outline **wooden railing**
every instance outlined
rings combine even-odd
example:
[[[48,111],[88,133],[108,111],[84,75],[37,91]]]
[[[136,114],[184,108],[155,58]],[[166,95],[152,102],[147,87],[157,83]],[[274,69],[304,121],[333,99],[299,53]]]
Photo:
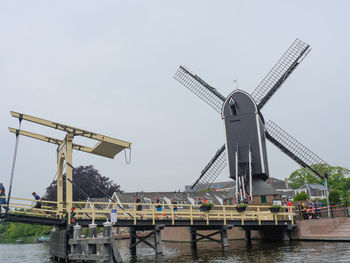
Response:
[[[246,220],[256,220],[260,225],[262,221],[274,221],[277,226],[279,220],[290,221],[294,225],[293,212],[293,207],[281,207],[280,212],[273,213],[268,209],[272,206],[266,206],[248,205],[245,212],[237,212],[236,205],[214,205],[210,211],[200,211],[200,205],[180,204],[175,205],[169,204],[162,204],[162,211],[156,211],[159,204],[151,203],[128,203],[82,202],[73,202],[73,208],[78,204],[81,208],[84,204],[84,209],[75,208],[76,218],[89,219],[93,222],[98,219],[104,219],[109,218],[112,209],[117,209],[117,219],[133,220],[135,226],[139,220],[151,220],[154,225],[156,221],[167,220],[171,220],[171,222],[174,226],[176,220],[189,220],[192,225],[194,220],[204,220],[209,225],[211,220],[222,220],[225,225],[228,220],[241,220],[242,226]],[[138,212],[137,207],[142,205],[142,210]],[[178,206],[177,211],[174,211],[174,206]]]
[[[188,220],[192,226],[194,220],[203,220],[209,225],[210,221],[217,220],[221,221],[225,224],[230,220],[240,220],[242,225],[247,221],[257,221],[259,225],[264,221],[272,221],[277,225],[280,220],[289,221],[294,225],[293,212],[293,207],[281,207],[280,212],[273,213],[268,209],[272,206],[248,205],[245,212],[237,212],[236,205],[214,205],[210,211],[200,211],[200,205],[180,204],[175,205],[171,204],[161,204],[162,210],[156,211],[159,204],[151,203],[123,203],[101,202],[88,202],[73,202],[72,205],[75,208],[76,220],[83,219],[89,220],[93,223],[97,220],[110,220],[111,213],[111,209],[117,209],[117,220],[132,220],[135,226],[141,220],[151,220],[153,225],[157,221],[170,220],[172,225],[176,225],[176,221],[183,220]],[[61,218],[72,211],[67,211],[64,205],[64,211],[57,211],[57,202],[42,200],[42,204],[40,209],[34,207],[38,201],[33,199],[27,199],[23,198],[11,197],[10,208],[9,213],[14,213],[28,215],[33,215],[35,209],[35,216],[54,218]],[[137,207],[142,205],[142,210],[138,212]],[[174,206],[178,206],[177,211],[174,211]],[[7,205],[3,204],[2,209]]]
[[[57,202],[53,201],[48,201],[44,200],[40,201],[41,203],[41,208],[34,208],[38,201],[38,200],[22,198],[15,197],[11,197],[9,208],[9,212],[7,213],[16,214],[31,215],[40,216],[44,217],[57,218],[61,213],[57,209]],[[7,204],[1,204],[2,208],[3,213],[4,212],[7,206]]]

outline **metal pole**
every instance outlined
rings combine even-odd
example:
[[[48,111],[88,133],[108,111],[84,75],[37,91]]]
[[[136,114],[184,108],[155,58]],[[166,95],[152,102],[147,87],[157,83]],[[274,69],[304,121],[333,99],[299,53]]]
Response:
[[[253,188],[252,183],[252,164],[251,166],[252,159],[251,152],[249,148],[249,182],[250,186],[249,184],[250,188],[250,201],[252,204],[253,200],[253,191],[252,186]]]
[[[331,217],[329,202],[329,193],[327,179],[325,176],[326,195],[327,199],[327,204],[328,218],[332,218]]]
[[[238,152],[235,152],[235,162],[236,168],[235,166],[236,178],[236,204],[238,204],[238,195],[239,197],[238,191],[239,187],[238,184],[239,186],[238,170]]]

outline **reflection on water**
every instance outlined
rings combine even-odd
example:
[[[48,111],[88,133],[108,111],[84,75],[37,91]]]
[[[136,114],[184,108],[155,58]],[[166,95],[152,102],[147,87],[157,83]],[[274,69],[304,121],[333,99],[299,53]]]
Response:
[[[132,263],[141,262],[226,262],[235,262],[239,263],[252,262],[344,262],[350,262],[350,243],[343,242],[304,242],[296,241],[288,243],[275,242],[277,243],[255,241],[250,245],[246,245],[244,241],[230,241],[230,248],[222,251],[220,244],[209,242],[203,243],[199,243],[196,251],[191,251],[191,246],[187,243],[164,243],[164,255],[155,255],[154,250],[146,246],[140,245],[137,249],[137,256],[133,258],[130,254],[128,248],[129,243],[128,240],[117,241],[117,243],[124,261]],[[48,244],[0,244],[0,263],[37,263],[46,262],[53,263],[48,254]]]

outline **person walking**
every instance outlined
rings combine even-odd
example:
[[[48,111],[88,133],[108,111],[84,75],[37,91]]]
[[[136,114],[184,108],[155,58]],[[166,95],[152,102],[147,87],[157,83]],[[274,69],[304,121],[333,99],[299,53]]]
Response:
[[[0,214],[2,211],[2,207],[3,205],[6,211],[7,214],[8,211],[8,207],[5,205],[7,204],[6,197],[5,188],[2,181],[0,181]]]
[[[177,218],[178,217],[176,213],[174,213],[178,211],[176,210],[178,210],[177,203],[173,197],[171,200],[172,207],[173,205],[174,217]]]
[[[162,206],[159,198],[157,197],[159,196],[155,196],[156,210],[156,211],[161,212],[162,210]],[[156,213],[156,220],[158,220],[158,213]]]
[[[37,202],[36,203],[36,204],[33,209],[33,214],[35,217],[36,210],[37,210],[45,216],[48,217],[48,216],[42,209],[41,211],[42,198],[37,194],[35,193],[37,192],[33,192],[32,194]]]
[[[136,209],[138,211],[142,211],[142,207],[140,198],[137,194],[135,197]],[[143,215],[142,213],[143,212],[139,213],[136,215],[140,215],[141,219],[143,219]]]
[[[316,199],[314,203],[314,205],[316,213],[316,217],[317,219],[321,218],[321,211],[322,203]]]

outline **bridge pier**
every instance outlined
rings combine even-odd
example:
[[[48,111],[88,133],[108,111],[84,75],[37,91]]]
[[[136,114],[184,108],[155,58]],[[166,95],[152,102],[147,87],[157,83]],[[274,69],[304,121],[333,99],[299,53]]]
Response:
[[[290,231],[288,230],[282,230],[282,241],[290,241]]]
[[[205,227],[199,226],[196,227],[192,226],[188,228],[188,229],[190,233],[190,240],[192,249],[197,249],[197,242],[202,241],[200,240],[206,239],[219,243],[222,247],[224,249],[228,247],[229,247],[228,237],[227,232],[227,230],[232,228],[234,226],[230,225],[225,225],[227,226],[222,226],[218,228],[210,228],[210,226],[203,226]],[[202,234],[197,232],[197,231],[201,231],[199,230],[211,230],[216,231],[206,235]],[[220,236],[220,241],[212,237],[216,235],[219,234]]]
[[[96,238],[97,236],[97,225],[95,224],[89,224],[89,228],[88,237],[91,238]],[[96,254],[97,249],[97,245],[95,244],[88,244],[88,246],[87,250],[89,254]]]
[[[68,259],[68,233],[67,229],[56,226],[52,230],[50,234],[50,254],[53,259],[57,261],[67,261]]]
[[[246,229],[245,232],[245,242],[248,244],[252,243],[251,242],[251,230],[250,229]]]
[[[155,250],[156,254],[162,254],[163,252],[163,245],[161,237],[161,230],[166,226],[162,224],[157,224],[151,228],[147,227],[129,227],[130,241],[129,250],[130,248],[130,252],[134,257],[136,254],[136,246],[141,243],[143,243],[147,245]],[[152,231],[145,236],[138,236],[137,234],[137,230],[150,230]],[[146,240],[149,238],[153,236],[154,238],[154,245],[148,241]]]

